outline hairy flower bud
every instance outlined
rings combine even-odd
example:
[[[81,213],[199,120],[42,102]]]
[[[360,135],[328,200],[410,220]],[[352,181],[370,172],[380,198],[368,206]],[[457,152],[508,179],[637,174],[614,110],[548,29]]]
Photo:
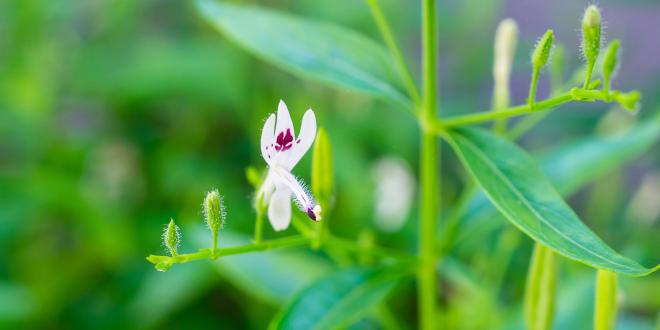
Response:
[[[620,44],[620,40],[612,40],[609,44],[604,56],[603,63],[603,68],[602,66],[604,80],[608,82],[613,76],[616,72],[619,62]]]
[[[162,235],[163,243],[168,250],[171,256],[177,256],[177,252],[178,246],[180,242],[180,229],[175,223],[173,219],[170,219],[170,221],[166,227]]]
[[[532,62],[534,70],[538,70],[547,64],[552,49],[554,37],[553,30],[549,29],[546,32],[537,43],[537,44],[532,54]]]
[[[203,211],[206,224],[213,234],[215,236],[218,232],[223,226],[225,221],[226,213],[224,204],[218,190],[215,189],[207,193],[203,203]]]
[[[590,5],[585,12],[582,21],[582,49],[584,56],[588,63],[595,63],[599,53],[602,41],[601,36],[601,15],[598,7],[594,5]]]

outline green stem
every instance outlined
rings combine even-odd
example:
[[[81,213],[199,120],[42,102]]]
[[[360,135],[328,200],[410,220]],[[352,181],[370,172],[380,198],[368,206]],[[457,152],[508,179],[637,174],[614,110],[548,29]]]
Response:
[[[217,250],[217,246],[218,232],[216,231],[215,230],[212,234],[212,246],[211,250],[212,254],[215,254]]]
[[[264,209],[262,201],[262,198],[257,198],[256,205],[255,209],[256,209],[255,231],[254,234],[254,242],[258,244],[262,242],[263,237],[264,217]]]
[[[603,101],[608,102],[607,95],[599,90],[587,90],[574,88],[568,92],[559,95],[536,103],[533,107],[528,104],[516,106],[500,111],[495,111],[491,110],[441,120],[436,120],[430,124],[431,128],[435,133],[440,134],[445,130],[453,127],[474,124],[522,115],[556,107],[560,105],[574,101],[586,102]],[[616,95],[620,91],[611,91],[612,95]],[[631,95],[629,94],[618,94],[621,95]]]
[[[403,57],[388,23],[380,7],[378,0],[367,0],[372,15],[384,41],[395,61],[396,68],[403,80],[405,87],[416,106],[420,105],[421,101],[417,87],[413,80],[407,65]]]
[[[536,95],[537,85],[540,69],[538,68],[534,68],[532,73],[532,77],[529,92],[528,100],[528,104],[531,109],[536,109],[535,103]]]
[[[437,175],[439,145],[435,136],[429,125],[436,121],[437,105],[437,39],[436,0],[422,0],[422,84],[423,110],[420,117],[422,130],[421,134],[420,161],[420,198],[419,249],[420,265],[417,276],[418,282],[418,301],[420,328],[426,330],[436,329],[435,318],[437,289],[434,263],[436,226],[436,207],[439,203],[438,192],[439,181]]]
[[[268,250],[278,248],[301,246],[309,244],[310,239],[302,236],[290,236],[292,237],[281,238],[263,242],[258,244],[252,244],[218,249],[214,252],[210,249],[200,249],[197,253],[181,254],[171,257],[167,256],[151,255],[147,257],[147,260],[153,264],[166,263],[170,264],[185,263],[198,260],[207,259],[214,259],[219,257]]]
[[[587,86],[589,86],[591,79],[593,71],[593,68],[595,63],[587,63],[587,71],[585,80],[583,86],[583,88],[587,88]]]
[[[499,111],[488,111],[471,114],[445,119],[441,122],[436,122],[433,128],[438,133],[447,128],[458,126],[473,124],[505,118],[513,117],[554,107],[572,101],[573,97],[570,92],[562,95],[536,103],[534,109],[528,104],[512,107]]]

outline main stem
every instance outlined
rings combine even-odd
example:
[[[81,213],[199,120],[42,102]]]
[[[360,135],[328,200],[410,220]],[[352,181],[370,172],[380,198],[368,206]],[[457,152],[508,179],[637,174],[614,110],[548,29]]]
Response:
[[[436,293],[436,285],[434,255],[434,242],[436,231],[436,206],[438,202],[438,179],[437,175],[438,167],[438,147],[437,139],[431,129],[431,124],[436,120],[437,106],[437,51],[436,0],[422,0],[422,109],[420,113],[421,129],[420,164],[420,210],[419,233],[419,247],[420,265],[418,271],[418,303],[420,327],[427,330],[435,329]]]

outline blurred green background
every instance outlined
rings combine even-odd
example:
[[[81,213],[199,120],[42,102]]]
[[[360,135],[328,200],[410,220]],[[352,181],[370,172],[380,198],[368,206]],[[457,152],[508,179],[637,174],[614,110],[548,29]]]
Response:
[[[374,179],[369,173],[377,160],[395,154],[416,170],[418,134],[414,118],[395,105],[298,78],[262,62],[231,43],[200,18],[191,1],[156,0],[11,0],[0,2],[0,328],[220,328],[225,329],[262,328],[292,292],[332,267],[323,254],[304,251],[248,255],[176,266],[166,273],[157,273],[144,258],[150,253],[163,254],[160,237],[163,226],[172,216],[183,229],[183,252],[205,245],[209,238],[202,230],[201,201],[206,191],[218,187],[224,196],[229,213],[222,245],[240,244],[252,230],[254,214],[250,207],[252,190],[244,175],[246,166],[265,167],[257,146],[263,120],[284,98],[296,123],[308,106],[315,108],[319,124],[327,129],[333,144],[337,190],[331,230],[348,238],[356,238],[363,229],[373,227]],[[440,1],[440,104],[445,115],[489,109],[492,84],[492,38],[498,21],[509,16],[517,21],[521,31],[512,79],[513,103],[524,103],[530,72],[528,55],[536,38],[550,27],[567,50],[566,77],[580,66],[578,23],[586,1],[466,1]],[[656,1],[601,0],[608,38],[623,39],[623,65],[613,87],[643,91],[643,109],[636,118],[602,104],[567,106],[555,112],[522,139],[523,146],[537,155],[573,138],[614,130],[644,119],[660,107],[660,4]],[[467,240],[453,252],[443,278],[442,303],[448,328],[520,328],[520,306],[532,243],[528,238],[497,229]],[[613,247],[649,266],[659,261],[660,149],[657,144],[642,157],[579,191],[569,201],[589,226]],[[258,4],[316,19],[337,23],[381,40],[366,5],[362,1],[306,0],[263,0]],[[593,269],[564,260],[556,327],[590,328]],[[657,274],[641,279],[623,279],[621,329],[652,329],[660,317],[660,281]],[[419,3],[406,0],[381,0],[414,73],[419,69]],[[467,178],[454,156],[444,147],[443,207],[453,205]],[[415,327],[414,282],[399,287],[389,301],[403,328]],[[415,206],[404,228],[395,234],[378,233],[378,241],[384,245],[415,251]],[[295,168],[298,175],[309,180],[309,155]],[[511,260],[499,259],[497,246],[511,244]],[[548,95],[547,74],[540,82],[539,97]],[[377,327],[366,318],[356,328]]]

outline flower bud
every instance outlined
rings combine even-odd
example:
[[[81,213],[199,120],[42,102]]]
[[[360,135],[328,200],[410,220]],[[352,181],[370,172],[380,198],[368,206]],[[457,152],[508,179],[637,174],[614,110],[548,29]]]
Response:
[[[334,187],[334,180],[331,144],[328,135],[324,129],[320,128],[317,134],[313,150],[312,168],[311,185],[313,194],[317,197],[323,206],[327,208],[327,204],[331,202]]]
[[[620,45],[620,40],[612,40],[609,44],[604,57],[603,62],[603,74],[604,80],[608,82],[611,78],[616,72],[619,63]]]
[[[507,18],[498,25],[495,36],[494,55],[494,62],[493,73],[495,80],[504,84],[508,84],[517,41],[518,31],[518,26],[514,20]]]
[[[170,221],[166,227],[162,235],[163,243],[168,250],[171,256],[177,256],[177,252],[178,246],[180,242],[180,229],[175,223],[173,219],[170,219]]]
[[[598,7],[594,5],[590,5],[585,12],[582,21],[582,49],[584,56],[588,63],[595,63],[600,51],[601,43],[601,15]]]
[[[549,29],[546,32],[538,42],[532,54],[532,62],[534,70],[538,70],[547,64],[550,54],[552,50],[553,42],[554,37],[553,30]]]
[[[217,189],[212,190],[207,193],[203,203],[203,211],[207,227],[210,229],[214,236],[217,235],[218,231],[223,227],[225,221],[226,213],[223,201]]]

